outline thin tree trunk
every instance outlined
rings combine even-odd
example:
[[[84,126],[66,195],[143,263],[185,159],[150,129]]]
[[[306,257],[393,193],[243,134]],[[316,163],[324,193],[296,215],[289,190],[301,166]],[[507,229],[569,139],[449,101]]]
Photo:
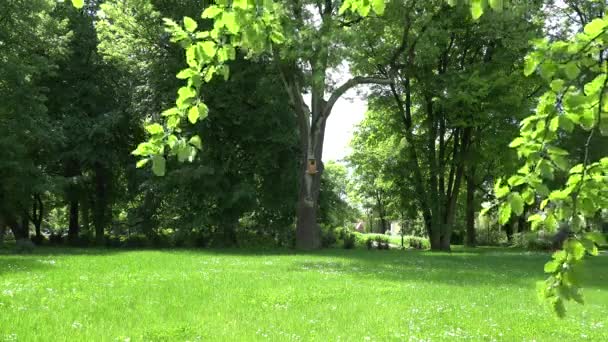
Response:
[[[44,212],[44,208],[42,200],[40,194],[34,194],[34,200],[32,206],[32,221],[35,227],[36,241],[42,241],[41,226]]]
[[[95,197],[93,221],[95,229],[95,239],[97,245],[103,245],[105,241],[104,232],[107,221],[107,215],[106,213],[108,200],[107,199],[107,171],[100,163],[96,163],[95,168]]]
[[[6,224],[4,220],[3,215],[0,214],[0,247],[2,247],[4,243],[5,236],[6,230]]]
[[[467,182],[466,212],[466,239],[465,244],[469,247],[473,247],[476,245],[475,226],[475,210],[474,206],[475,184],[475,166],[470,164],[468,174],[466,178]]]
[[[456,161],[456,173],[453,187],[450,198],[448,198],[448,202],[446,210],[446,219],[441,236],[441,250],[450,251],[451,235],[455,216],[457,200],[458,200],[461,181],[464,172],[465,160],[470,142],[472,129],[468,127],[464,129],[464,130],[458,156],[452,156]]]
[[[69,207],[69,220],[68,237],[68,241],[73,242],[78,238],[80,228],[79,225],[79,202],[76,196],[72,195],[70,200]]]

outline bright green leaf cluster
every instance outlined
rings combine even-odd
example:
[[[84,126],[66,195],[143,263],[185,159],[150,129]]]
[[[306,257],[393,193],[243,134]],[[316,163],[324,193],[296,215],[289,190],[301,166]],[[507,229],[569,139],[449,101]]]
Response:
[[[597,238],[581,237],[586,220],[594,216],[603,208],[608,208],[608,156],[596,162],[587,160],[587,156],[582,164],[571,167],[569,152],[557,146],[560,135],[571,133],[576,126],[589,132],[589,140],[596,134],[608,135],[608,61],[598,58],[608,45],[608,19],[602,18],[594,20],[585,27],[583,32],[566,41],[549,42],[545,39],[535,44],[536,49],[525,58],[524,65],[524,75],[531,75],[537,72],[548,84],[548,90],[540,97],[535,114],[521,121],[520,136],[513,140],[509,146],[515,149],[524,163],[517,173],[509,178],[506,186],[499,179],[494,190],[497,198],[504,201],[499,208],[499,222],[506,223],[512,213],[521,215],[523,203],[532,204],[538,199],[542,200],[540,207],[542,211],[527,217],[533,229],[543,228],[552,231],[562,222],[568,224],[574,235],[545,267],[545,271],[552,274],[541,289],[542,297],[548,300],[557,314],[564,315],[564,301],[572,299],[581,302],[577,284],[573,277],[573,266],[587,254],[596,255],[597,249],[595,245]],[[556,179],[556,173],[567,177],[562,187],[551,191],[547,184]]]
[[[162,177],[165,173],[166,155],[176,156],[180,162],[194,160],[198,150],[202,149],[202,140],[197,136],[187,139],[180,136],[182,123],[187,120],[192,125],[208,117],[209,109],[200,97],[202,87],[218,75],[227,80],[230,74],[228,63],[236,58],[236,50],[240,49],[251,55],[257,55],[270,50],[272,44],[280,44],[285,40],[280,22],[281,7],[272,1],[254,2],[246,0],[237,0],[230,3],[221,1],[206,8],[201,15],[201,19],[213,19],[213,29],[206,31],[197,31],[199,26],[195,18],[183,17],[183,26],[170,19],[164,19],[166,28],[171,35],[171,41],[177,43],[184,49],[187,68],[180,71],[175,77],[185,81],[185,85],[178,89],[175,106],[163,111],[164,126],[157,123],[146,126],[146,130],[150,136],[148,141],[141,143],[132,154],[143,157],[136,166],[142,167],[151,160],[153,173]]]

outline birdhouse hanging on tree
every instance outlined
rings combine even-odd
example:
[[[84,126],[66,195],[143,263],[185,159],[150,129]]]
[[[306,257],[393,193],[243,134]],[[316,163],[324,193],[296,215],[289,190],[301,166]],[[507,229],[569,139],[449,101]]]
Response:
[[[317,170],[316,159],[309,156],[308,163],[307,173],[313,175],[317,173],[318,172]]]

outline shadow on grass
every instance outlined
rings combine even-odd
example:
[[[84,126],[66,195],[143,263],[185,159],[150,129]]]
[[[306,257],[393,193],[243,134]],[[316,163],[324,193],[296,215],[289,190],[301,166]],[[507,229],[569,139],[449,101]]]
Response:
[[[386,251],[357,249],[353,250],[331,249],[304,252],[287,249],[258,249],[246,248],[208,249],[115,249],[93,248],[39,247],[29,254],[8,254],[0,249],[0,274],[11,272],[39,270],[50,270],[50,267],[37,257],[67,256],[101,256],[151,251],[163,253],[207,256],[258,257],[287,257],[300,256],[288,263],[287,272],[335,272],[365,279],[379,279],[393,281],[410,281],[443,283],[455,286],[489,286],[504,285],[528,287],[535,282],[544,279],[543,264],[550,259],[550,253],[537,253],[508,248],[481,248],[469,249],[456,246],[453,253],[404,250],[392,250]],[[608,256],[589,258],[584,265],[583,280],[584,286],[608,290]]]

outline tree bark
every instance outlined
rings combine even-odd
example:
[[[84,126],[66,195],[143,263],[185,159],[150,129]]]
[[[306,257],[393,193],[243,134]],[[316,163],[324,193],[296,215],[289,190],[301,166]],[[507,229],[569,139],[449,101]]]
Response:
[[[37,241],[42,241],[41,226],[44,212],[44,208],[42,200],[40,194],[34,194],[34,200],[32,206],[32,221],[35,227],[35,234]]]
[[[68,241],[73,242],[78,238],[80,228],[79,225],[79,203],[78,198],[74,195],[72,195],[70,200],[69,207],[69,220],[68,237]]]

